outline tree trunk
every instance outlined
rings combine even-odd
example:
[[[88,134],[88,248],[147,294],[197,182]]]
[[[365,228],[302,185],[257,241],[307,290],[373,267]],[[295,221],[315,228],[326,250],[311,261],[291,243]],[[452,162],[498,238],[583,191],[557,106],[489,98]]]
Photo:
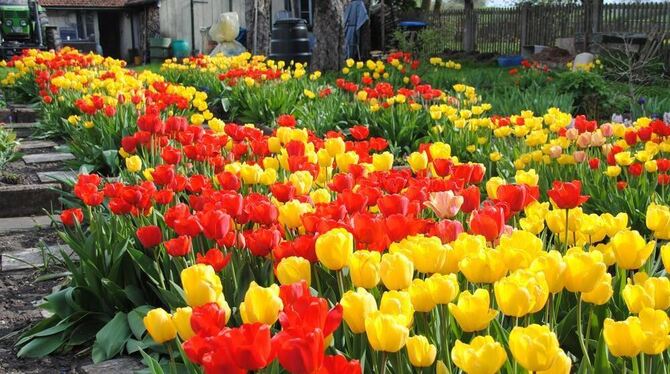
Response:
[[[314,4],[314,27],[313,29],[316,42],[312,57],[312,65],[314,69],[321,70],[338,70],[343,62],[344,50],[344,35],[343,12],[346,0],[332,0],[328,1],[316,1]]]
[[[421,5],[421,9],[424,11],[429,11],[431,6],[431,0],[423,0]]]
[[[247,28],[247,48],[253,55],[269,55],[271,24],[271,17],[270,10],[271,0],[245,0],[245,17]]]

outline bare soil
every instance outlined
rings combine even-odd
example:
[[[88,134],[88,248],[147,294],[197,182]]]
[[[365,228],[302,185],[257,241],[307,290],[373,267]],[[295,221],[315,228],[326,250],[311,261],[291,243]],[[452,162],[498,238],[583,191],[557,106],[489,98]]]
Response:
[[[26,329],[43,318],[39,310],[36,306],[41,298],[50,293],[53,287],[64,280],[58,279],[38,282],[34,279],[41,274],[32,270],[24,271],[4,272],[0,273],[0,333],[0,373],[20,373],[77,373],[80,367],[90,363],[90,354],[77,355],[73,352],[52,355],[41,359],[16,358],[18,348],[14,346],[22,331]]]

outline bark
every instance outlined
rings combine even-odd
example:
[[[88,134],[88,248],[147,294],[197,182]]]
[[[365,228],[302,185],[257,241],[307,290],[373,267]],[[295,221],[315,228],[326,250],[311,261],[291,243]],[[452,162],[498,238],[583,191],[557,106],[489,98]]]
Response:
[[[271,15],[270,10],[271,0],[245,0],[245,17],[247,28],[247,49],[252,53],[258,55],[269,55],[271,27]]]
[[[345,4],[347,0],[332,0],[328,1],[318,1],[314,2],[314,27],[313,31],[316,39],[316,44],[313,52],[312,61],[312,68],[319,70],[338,70],[342,64],[344,53],[344,35],[343,12]]]

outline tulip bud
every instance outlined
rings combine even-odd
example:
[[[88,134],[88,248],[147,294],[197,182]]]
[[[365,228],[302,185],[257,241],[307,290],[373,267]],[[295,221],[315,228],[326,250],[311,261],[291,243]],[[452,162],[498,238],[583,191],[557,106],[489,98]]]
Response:
[[[309,261],[302,257],[294,256],[290,256],[282,259],[277,266],[276,270],[277,278],[282,285],[288,285],[299,282],[303,280],[307,283],[308,287],[311,283],[311,267]]]
[[[216,302],[222,294],[222,285],[220,279],[211,266],[203,264],[195,264],[181,271],[181,280],[185,298],[188,305],[192,307],[200,306],[209,303]]]
[[[316,254],[320,262],[327,268],[331,270],[340,270],[346,266],[353,251],[353,235],[344,228],[335,228],[321,235],[317,238],[315,246],[316,250]]]
[[[157,344],[162,344],[173,339],[177,336],[177,330],[171,318],[170,314],[160,307],[149,311],[143,320],[144,325],[152,338]]]
[[[140,157],[136,155],[134,155],[125,159],[125,164],[128,171],[133,173],[138,172],[142,169],[142,161]]]
[[[382,256],[380,268],[380,273],[382,281],[388,290],[399,290],[408,288],[411,283],[414,273],[414,265],[403,253],[387,253]]]
[[[415,367],[427,367],[433,364],[435,360],[437,352],[436,346],[429,343],[428,339],[424,336],[419,335],[413,336],[407,339],[406,346],[410,362]]]
[[[380,271],[381,255],[379,252],[373,251],[360,250],[355,252],[350,256],[348,265],[352,284],[356,287],[362,287],[368,289],[376,287],[380,280]]]
[[[430,287],[427,281],[418,278],[413,280],[408,290],[411,298],[411,301],[416,311],[421,312],[429,312],[437,305],[433,298]]]
[[[523,367],[529,371],[535,372],[550,369],[557,358],[559,351],[559,344],[555,333],[551,331],[549,326],[533,324],[527,327],[514,327],[509,336],[509,347],[516,361]]]
[[[454,317],[461,328],[464,332],[473,332],[485,329],[493,318],[495,318],[498,312],[490,308],[490,299],[489,292],[484,289],[477,289],[473,294],[468,291],[462,292],[459,296],[457,304],[450,303],[448,306],[450,312]]]
[[[359,287],[356,291],[347,291],[342,297],[340,303],[343,309],[343,318],[350,329],[357,334],[365,332],[365,320],[372,312],[377,311],[377,304],[373,295],[368,292],[363,288]]]
[[[272,325],[278,319],[279,313],[283,308],[283,304],[279,294],[279,287],[275,283],[269,287],[261,287],[254,281],[252,281],[245,295],[244,302],[241,303],[239,308],[242,319],[245,324],[262,323]]]
[[[172,315],[172,320],[182,341],[186,341],[195,335],[195,334],[191,326],[192,307],[184,307],[182,308],[177,308],[175,312]]]
[[[383,313],[379,311],[373,311],[365,320],[365,329],[367,337],[371,347],[376,351],[391,352],[397,352],[404,347],[408,338],[409,332],[408,328],[400,322],[396,316]]]
[[[465,373],[473,373],[490,374],[497,373],[507,360],[507,353],[500,343],[494,341],[491,336],[475,336],[469,344],[463,343],[458,339],[451,351],[451,358],[455,365]]]
[[[605,319],[604,324],[603,335],[609,351],[613,356],[620,357],[634,357],[639,354],[645,341],[645,334],[642,329],[641,320],[637,317],[631,316],[624,321],[616,322],[610,318]]]

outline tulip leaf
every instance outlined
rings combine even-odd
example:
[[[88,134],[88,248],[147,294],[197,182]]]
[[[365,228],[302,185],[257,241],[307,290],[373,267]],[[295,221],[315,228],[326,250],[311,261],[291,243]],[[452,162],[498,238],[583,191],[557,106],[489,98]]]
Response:
[[[63,345],[64,340],[62,334],[53,334],[53,335],[38,337],[32,339],[25,345],[21,348],[17,354],[18,358],[41,358],[53,352]]]
[[[605,341],[603,335],[601,334],[598,341],[595,359],[594,366],[594,371],[598,373],[603,373],[607,374],[607,373],[611,374],[612,371],[608,357],[608,354]]]
[[[92,340],[95,336],[98,331],[103,327],[105,323],[98,318],[87,318],[83,322],[79,323],[72,331],[68,340],[68,346],[75,346],[82,345]]]
[[[135,262],[151,279],[155,284],[159,284],[160,277],[156,262],[144,254],[145,253],[134,248],[128,247],[127,249],[130,254]]]
[[[142,355],[144,359],[144,363],[148,366],[149,373],[156,374],[163,374],[165,373],[159,362],[141,349],[139,350]]]
[[[97,363],[112,358],[121,352],[131,334],[131,331],[128,325],[127,316],[125,312],[117,312],[113,319],[108,322],[96,335],[96,339],[92,349],[92,359],[94,363]]]
[[[145,305],[136,308],[129,312],[127,317],[129,326],[133,335],[137,339],[141,339],[146,330],[143,320],[147,313],[152,309],[151,306]]]

